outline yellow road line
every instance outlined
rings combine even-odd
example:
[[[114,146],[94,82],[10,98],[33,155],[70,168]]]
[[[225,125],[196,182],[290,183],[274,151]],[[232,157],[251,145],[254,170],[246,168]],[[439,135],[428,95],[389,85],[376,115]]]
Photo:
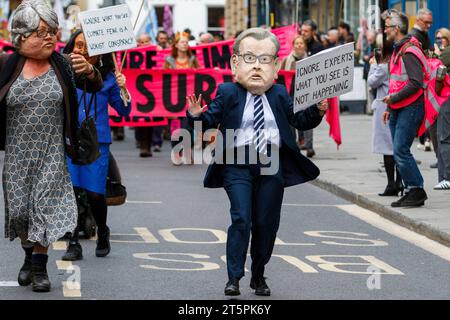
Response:
[[[54,250],[61,251],[65,251],[67,248],[67,242],[65,241],[57,241],[52,244],[53,251]]]

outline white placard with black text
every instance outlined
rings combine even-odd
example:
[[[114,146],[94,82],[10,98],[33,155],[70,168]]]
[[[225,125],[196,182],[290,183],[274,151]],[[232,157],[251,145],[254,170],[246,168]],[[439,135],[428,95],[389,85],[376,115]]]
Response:
[[[81,23],[83,31],[86,41],[89,55],[92,56],[135,48],[137,46],[132,24],[131,19],[131,12],[127,4],[103,8],[98,10],[84,11],[79,13],[79,19]]]
[[[353,87],[354,59],[354,42],[337,47],[328,49],[300,61],[296,63],[295,89],[294,104],[294,112],[303,110],[327,98],[335,97],[346,93],[352,91]]]

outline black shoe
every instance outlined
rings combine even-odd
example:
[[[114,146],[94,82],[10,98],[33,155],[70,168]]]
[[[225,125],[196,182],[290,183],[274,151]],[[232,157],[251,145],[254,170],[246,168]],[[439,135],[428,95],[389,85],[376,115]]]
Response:
[[[228,281],[224,290],[224,294],[228,296],[235,296],[240,295],[239,286],[239,280],[237,279],[232,279]]]
[[[255,278],[257,279],[252,278],[250,283],[250,287],[255,290],[255,294],[259,296],[270,296],[271,294],[270,288],[268,286],[265,281],[265,278],[263,277],[259,278]]]
[[[32,260],[26,257],[24,263],[19,272],[18,277],[18,282],[20,286],[28,286],[32,281]]]
[[[397,189],[397,187],[389,185],[387,185],[385,191],[382,193],[377,194],[382,197],[397,196],[398,196],[399,192],[401,192],[401,190]]]
[[[141,151],[140,153],[140,157],[146,158],[147,157],[152,157],[152,152],[148,151]]]
[[[309,158],[313,158],[311,157],[315,156],[315,152],[314,149],[310,148],[312,149],[307,149],[307,151],[306,156]]]
[[[96,256],[99,257],[103,257],[107,256],[110,252],[111,247],[110,246],[110,240],[109,242],[110,235],[110,231],[108,227],[107,226],[105,232],[102,233],[98,232],[98,236],[97,245],[95,252]]]
[[[37,292],[49,292],[51,288],[51,285],[48,276],[46,268],[46,265],[32,265],[32,291]]]
[[[64,261],[73,261],[82,260],[83,258],[81,245],[78,242],[74,243],[70,243],[70,241],[66,252],[63,256],[62,259]]]
[[[423,188],[414,188],[403,197],[399,200],[391,204],[392,207],[419,207],[424,205],[425,204],[425,200],[428,200],[427,195]]]

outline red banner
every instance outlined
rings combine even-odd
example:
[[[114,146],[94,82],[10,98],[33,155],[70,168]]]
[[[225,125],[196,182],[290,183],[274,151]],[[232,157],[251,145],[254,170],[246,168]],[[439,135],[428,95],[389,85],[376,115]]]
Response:
[[[15,49],[12,45],[11,43],[4,41],[6,40],[0,39],[0,52],[2,52],[11,53],[15,51]]]
[[[272,29],[271,32],[276,35],[279,41],[280,45],[280,49],[278,54],[280,58],[281,59],[282,59],[290,54],[293,48],[293,44],[292,43],[294,38],[298,35],[296,25],[293,25],[289,26]]]
[[[6,41],[2,39],[0,39],[0,52],[3,51],[7,53],[11,53],[15,51],[15,49],[13,45],[9,42]],[[55,50],[58,52],[62,52],[63,48],[65,47],[65,43],[59,42],[57,42]]]
[[[190,69],[182,70],[165,70],[161,69],[147,70],[127,69],[123,71],[127,79],[127,87],[132,97],[132,110],[130,116],[131,119],[141,117],[175,117],[179,116],[184,117],[186,112],[187,104],[186,96],[190,94],[198,95],[202,93],[203,104],[209,104],[215,96],[215,93],[219,84],[234,81],[230,70],[212,69],[202,69],[194,70]],[[284,84],[289,88],[292,88],[295,72],[291,71],[281,71],[277,83]]]
[[[142,127],[163,126],[168,125],[169,122],[167,118],[158,117],[144,116],[127,116],[125,117],[117,114],[117,113],[113,108],[109,107],[109,111],[110,127],[121,127],[125,126],[136,127]]]
[[[171,49],[158,50],[152,45],[129,50],[124,65],[123,71],[127,78],[127,85],[132,97],[132,111],[129,117],[121,117],[110,107],[110,126],[146,126],[165,125],[168,120],[156,118],[163,117],[185,116],[186,102],[186,95],[194,93],[197,95],[202,93],[206,105],[215,97],[215,91],[220,83],[232,81],[230,62],[234,40],[225,41],[191,47],[194,51],[202,69],[196,70],[161,70],[166,56],[170,54]],[[271,30],[278,37],[280,44],[279,58],[281,62],[292,50],[292,41],[297,34],[296,27],[294,25]],[[339,105],[337,99],[333,99],[326,117],[330,127],[330,135],[339,146],[341,139],[339,121]],[[292,79],[296,73],[287,71],[282,71],[277,82],[286,85],[290,93],[293,89]],[[14,47],[4,40],[0,40],[0,49],[9,52],[14,51]],[[56,51],[61,52],[64,47],[64,43],[58,43]],[[117,53],[118,61],[122,53]]]
[[[201,68],[212,68],[216,67],[222,69],[231,69],[230,64],[230,60],[232,53],[232,46],[235,40],[229,40],[191,47],[191,49],[196,56],[199,62]],[[131,49],[129,50],[123,64],[124,69],[141,69],[141,70],[157,68],[163,68],[165,59],[171,53],[171,49],[157,50],[156,45],[149,45]],[[117,53],[119,63],[121,63],[123,52]]]

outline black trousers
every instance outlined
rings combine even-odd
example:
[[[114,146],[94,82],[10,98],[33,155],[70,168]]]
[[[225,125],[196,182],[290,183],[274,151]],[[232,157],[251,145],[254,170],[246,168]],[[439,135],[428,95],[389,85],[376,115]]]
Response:
[[[226,246],[228,278],[241,279],[244,275],[244,269],[250,237],[252,234],[250,253],[252,260],[251,272],[253,277],[260,277],[264,275],[265,266],[269,261],[272,254],[277,232],[279,227],[281,207],[284,193],[284,180],[280,166],[274,175],[261,175],[261,164],[256,164],[225,164],[223,172],[224,186],[230,201],[230,212],[232,224],[228,229],[227,248]]]

